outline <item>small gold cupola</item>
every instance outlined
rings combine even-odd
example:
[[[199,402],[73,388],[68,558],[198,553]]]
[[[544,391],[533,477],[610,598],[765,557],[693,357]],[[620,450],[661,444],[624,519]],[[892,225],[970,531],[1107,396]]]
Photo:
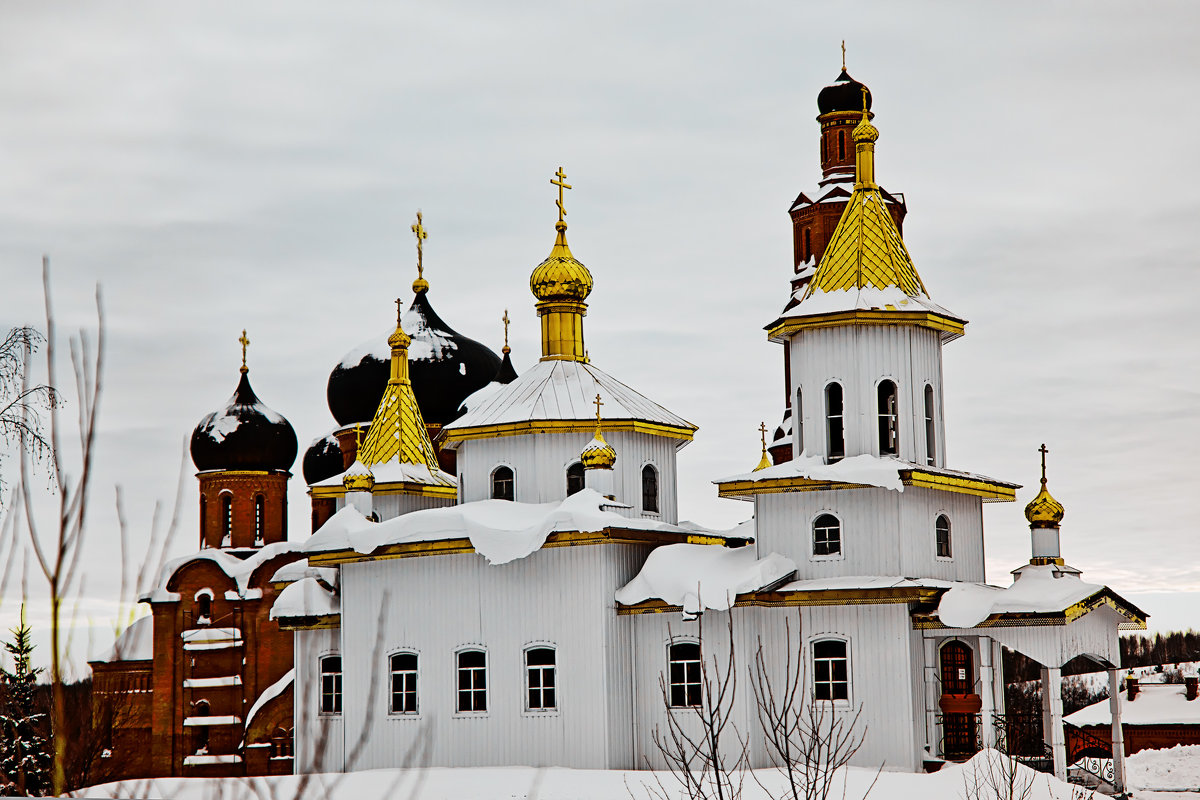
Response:
[[[600,408],[603,404],[601,396],[597,394],[594,403],[596,407],[596,427],[593,439],[588,442],[582,450],[580,458],[585,470],[593,470],[598,469],[613,470],[617,456],[615,449],[605,441],[601,427],[602,426]]]
[[[1053,528],[1057,529],[1065,515],[1065,508],[1048,491],[1047,487],[1046,466],[1046,455],[1049,451],[1043,443],[1039,449],[1041,456],[1041,487],[1039,493],[1025,506],[1025,515],[1032,528],[1037,529]]]
[[[542,360],[564,360],[587,361],[583,338],[582,318],[586,315],[586,300],[593,288],[593,279],[588,269],[573,256],[567,243],[563,190],[573,188],[565,182],[566,175],[560,167],[551,183],[558,187],[558,204],[559,216],[555,226],[557,237],[550,254],[531,274],[530,283],[531,291],[537,299],[537,312],[541,321],[542,341]]]
[[[767,428],[764,421],[760,423],[760,428],[762,453],[760,461],[754,470],[756,472],[771,467],[772,463],[768,454],[766,442],[766,438]]]

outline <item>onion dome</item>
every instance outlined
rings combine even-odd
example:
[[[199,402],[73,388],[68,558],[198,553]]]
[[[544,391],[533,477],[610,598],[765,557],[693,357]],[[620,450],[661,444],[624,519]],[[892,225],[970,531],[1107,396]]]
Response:
[[[862,118],[858,125],[852,130],[852,138],[855,143],[873,143],[877,141],[879,137],[879,131],[870,121],[867,114],[863,108],[864,113]]]
[[[819,92],[817,101],[820,114],[824,114],[836,112],[856,112],[863,110],[863,90],[866,89],[866,107],[869,111],[871,104],[871,97],[869,89],[863,84],[851,78],[844,67],[833,84],[826,86]]]
[[[610,469],[614,467],[617,455],[615,449],[605,441],[601,432],[597,430],[593,439],[589,441],[582,450],[580,459],[585,469]]]
[[[370,469],[359,460],[356,460],[345,473],[342,481],[344,488],[348,491],[371,491],[375,484],[375,479]]]
[[[1025,515],[1030,524],[1031,528],[1058,528],[1065,515],[1065,508],[1048,492],[1047,485],[1045,456],[1048,451],[1044,444],[1039,448],[1042,455],[1042,466],[1041,487],[1039,493],[1025,508]]]
[[[269,408],[258,399],[250,386],[247,367],[243,366],[240,381],[234,394],[222,409],[213,412],[203,418],[192,434],[191,452],[194,464],[199,471],[220,470],[288,470],[295,460],[298,448],[296,436],[291,424],[282,416]]]
[[[428,281],[421,280],[413,285],[423,284],[403,318],[403,327],[412,339],[407,346],[413,390],[426,423],[443,425],[457,418],[462,401],[495,378],[502,364],[500,357],[488,347],[457,332],[444,322],[431,307],[428,298]],[[372,421],[390,376],[390,338],[381,335],[349,352],[331,372],[327,386],[327,399],[331,413],[341,426]]]
[[[311,485],[341,473],[344,468],[343,456],[336,437],[331,433],[313,440],[305,452],[302,462],[302,471],[306,485]]]
[[[572,255],[566,240],[567,223],[560,219],[555,226],[557,233],[556,241],[550,254],[531,274],[530,283],[531,291],[539,301],[549,301],[562,300],[581,302],[587,298],[593,287],[593,279],[588,269]]]

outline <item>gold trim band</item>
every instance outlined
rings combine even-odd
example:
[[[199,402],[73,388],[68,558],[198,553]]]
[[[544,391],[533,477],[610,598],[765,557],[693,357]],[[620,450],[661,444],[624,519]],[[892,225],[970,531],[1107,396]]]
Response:
[[[444,442],[449,443],[478,439],[531,434],[556,433],[594,433],[594,420],[533,420],[462,428],[443,428]],[[604,420],[604,432],[619,431],[634,432],[687,441],[691,441],[696,428],[688,428],[636,420]]]
[[[929,311],[889,311],[861,309],[799,317],[787,317],[779,319],[766,327],[769,341],[780,343],[798,331],[840,326],[875,325],[892,325],[897,326],[912,325],[924,327],[943,332],[942,341],[947,342],[965,335],[965,321]]]

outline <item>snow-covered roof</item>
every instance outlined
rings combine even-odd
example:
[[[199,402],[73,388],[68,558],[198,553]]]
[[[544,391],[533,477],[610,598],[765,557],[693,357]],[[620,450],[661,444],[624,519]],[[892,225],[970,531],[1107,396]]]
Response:
[[[97,661],[108,662],[142,660],[151,660],[153,656],[153,619],[152,615],[146,615],[132,622],[117,638],[112,648]]]
[[[610,503],[594,489],[584,489],[559,502],[532,504],[501,500],[482,500],[448,507],[419,510],[377,523],[370,521],[350,505],[339,510],[300,547],[307,553],[335,552],[349,550],[369,555],[379,548],[391,545],[454,539],[469,539],[473,548],[493,564],[501,564],[530,555],[541,547],[552,532],[599,532],[609,528],[666,532],[687,535],[698,531],[654,520],[625,517],[602,507]]]
[[[256,699],[246,717],[245,728],[248,729],[256,714],[271,700],[279,695],[294,683],[294,668],[289,670],[278,680],[264,690],[260,696]]]
[[[140,602],[167,602],[180,600],[180,594],[168,590],[167,586],[174,574],[182,567],[192,562],[211,561],[236,583],[238,597],[245,599],[253,596],[248,584],[254,571],[265,562],[277,556],[298,550],[298,543],[285,541],[268,544],[241,558],[218,548],[207,548],[196,553],[171,560],[162,567],[153,589],[139,597]]]
[[[1077,575],[1067,573],[1055,578],[1056,569],[1053,565],[1025,567],[1011,587],[1003,588],[982,584],[957,582],[940,600],[937,614],[942,623],[948,627],[963,628],[974,627],[994,614],[1060,613],[1072,606],[1105,591],[1105,586],[1083,582]]]
[[[309,565],[307,559],[301,559],[289,563],[277,569],[270,579],[271,583],[291,583],[307,577],[315,577],[331,586],[337,586],[339,574],[338,569],[325,567],[313,567]]]
[[[881,457],[865,454],[848,457],[833,463],[826,463],[824,457],[802,454],[786,462],[759,470],[737,474],[715,480],[716,485],[743,481],[758,482],[770,480],[794,478],[878,487],[903,492],[905,487],[900,472],[915,470],[919,472],[984,482],[995,486],[1017,489],[1019,485],[976,474],[919,464],[891,457]]]
[[[796,592],[843,591],[902,589],[942,589],[954,586],[955,582],[929,578],[912,578],[897,576],[838,576],[829,578],[796,580],[783,585],[776,589],[777,593]]]
[[[457,487],[457,478],[441,470],[434,470],[424,464],[419,464],[392,460],[371,466],[370,470],[376,485],[392,483],[415,483],[438,486]],[[360,463],[356,461],[351,467],[335,476],[320,481],[311,485],[315,487],[342,487],[344,477]]]
[[[269,619],[308,617],[320,617],[340,614],[340,601],[337,593],[315,577],[306,577],[285,587],[276,598],[269,612]]]
[[[479,427],[537,421],[593,421],[595,416],[595,396],[600,394],[606,421],[636,420],[693,431],[695,426],[607,374],[592,364],[567,360],[548,360],[539,362],[512,382],[497,389],[488,386],[466,399],[462,405],[468,410],[463,416],[445,426],[446,432]]]
[[[1140,684],[1134,700],[1130,701],[1126,690],[1120,693],[1121,716],[1123,725],[1172,725],[1179,724],[1200,725],[1200,699],[1186,701],[1183,684]],[[1065,722],[1078,726],[1099,725],[1109,725],[1111,721],[1109,702],[1107,698],[1082,709],[1064,718]]]
[[[801,316],[859,310],[930,312],[958,320],[959,316],[924,296],[908,294],[898,287],[877,288],[873,287],[853,288],[829,291],[815,290],[806,298],[807,286],[798,290],[794,298],[799,304],[788,309],[788,316]]]
[[[694,614],[707,609],[726,610],[733,604],[738,594],[762,589],[790,575],[796,568],[795,562],[775,552],[759,560],[754,546],[731,548],[682,543],[661,546],[651,552],[636,577],[616,592],[615,600],[624,605],[632,605],[656,598],[674,606],[681,606],[685,613]]]

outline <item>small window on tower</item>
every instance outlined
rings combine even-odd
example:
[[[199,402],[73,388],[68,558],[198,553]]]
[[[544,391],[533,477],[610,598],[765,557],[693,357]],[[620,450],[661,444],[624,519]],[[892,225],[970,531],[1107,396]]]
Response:
[[[839,383],[834,382],[827,385],[825,390],[828,440],[828,461],[832,463],[841,460],[845,455],[845,450],[843,416],[843,390]]]
[[[222,532],[222,546],[228,546],[231,544],[232,522],[232,495],[228,493],[224,493],[221,498]]]
[[[831,514],[822,514],[813,521],[813,547],[812,551],[814,556],[835,556],[841,554],[841,530],[840,521]]]
[[[207,507],[206,496],[202,494],[200,497],[200,539],[202,548],[209,546],[206,539],[207,517]]]
[[[927,384],[924,390],[926,457],[927,465],[935,465],[936,450],[934,412],[934,394],[932,386]]]
[[[264,534],[265,500],[263,495],[260,494],[255,496],[255,544],[259,545],[263,544],[264,538]]]
[[[211,604],[212,598],[210,594],[205,593],[198,595],[196,610],[197,617],[196,624],[208,624],[211,620],[212,611]]]
[[[515,478],[513,470],[506,466],[499,466],[492,472],[492,499],[498,499],[512,501],[515,499]]]
[[[935,523],[936,545],[936,554],[938,558],[951,558],[952,554],[951,545],[951,524],[949,518],[944,514],[938,516]]]
[[[658,471],[651,465],[646,464],[642,470],[642,506],[644,512],[659,513]]]
[[[840,130],[838,132],[838,141],[839,159],[845,159],[845,144],[844,131]]]
[[[880,455],[898,455],[898,429],[897,388],[895,383],[890,380],[882,380],[878,386],[878,419],[879,449]]]
[[[813,254],[811,240],[811,229],[806,228],[804,232],[804,260],[806,261],[812,258]]]
[[[577,462],[568,467],[566,475],[567,487],[567,495],[569,496],[582,490],[585,485],[585,477],[583,465]]]
[[[792,416],[795,435],[796,457],[803,453],[805,445],[804,440],[803,415],[803,396],[802,389],[797,388],[796,395]]]

